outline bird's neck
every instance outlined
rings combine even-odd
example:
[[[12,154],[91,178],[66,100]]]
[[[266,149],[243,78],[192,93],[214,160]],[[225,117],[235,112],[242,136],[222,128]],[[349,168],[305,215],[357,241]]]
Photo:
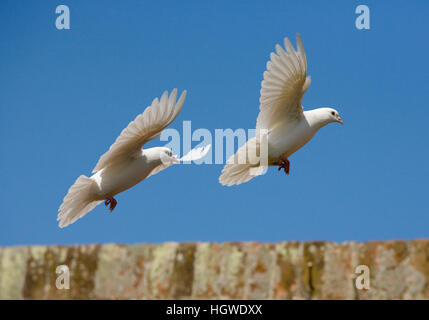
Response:
[[[310,126],[316,131],[323,127],[329,123],[331,122],[329,118],[325,113],[318,109],[312,109],[314,110],[309,110],[304,112],[305,117]]]

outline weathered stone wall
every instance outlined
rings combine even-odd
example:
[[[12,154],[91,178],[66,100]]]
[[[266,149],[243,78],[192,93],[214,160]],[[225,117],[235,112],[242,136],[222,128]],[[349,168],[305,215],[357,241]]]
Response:
[[[429,239],[408,241],[370,242],[366,243],[348,242],[341,244],[329,242],[234,243],[180,243],[121,245],[40,246],[0,248],[0,299],[290,299],[429,299]],[[355,285],[355,268],[359,265],[367,265],[370,271],[370,290],[358,290]],[[56,289],[57,265],[68,265],[70,272],[70,290]]]

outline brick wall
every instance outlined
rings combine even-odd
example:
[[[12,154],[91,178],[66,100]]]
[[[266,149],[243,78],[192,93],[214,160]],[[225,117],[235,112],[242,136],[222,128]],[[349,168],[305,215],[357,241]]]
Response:
[[[121,245],[115,244],[96,245],[8,247],[0,248],[0,299],[194,299],[429,299],[429,240],[364,242],[348,242],[341,244],[330,242],[291,242],[269,243],[246,242],[232,243],[178,243]],[[370,289],[357,289],[355,283],[357,265],[368,265],[370,277]],[[60,265],[68,266],[70,273],[70,290],[56,288],[57,273],[56,268]]]

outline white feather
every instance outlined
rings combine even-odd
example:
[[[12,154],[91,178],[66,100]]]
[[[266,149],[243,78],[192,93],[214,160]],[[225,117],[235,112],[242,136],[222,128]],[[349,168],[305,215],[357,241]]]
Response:
[[[59,208],[58,213],[57,220],[59,220],[59,226],[62,228],[74,222],[78,219],[82,217],[100,203],[102,202],[95,199],[96,184],[94,180],[83,175],[80,175],[77,179],[73,185],[69,189],[67,194],[64,198],[63,202]]]
[[[177,160],[183,162],[188,161],[193,161],[201,159],[206,156],[211,147],[211,144],[210,144],[203,147],[194,148],[181,158],[180,158]]]

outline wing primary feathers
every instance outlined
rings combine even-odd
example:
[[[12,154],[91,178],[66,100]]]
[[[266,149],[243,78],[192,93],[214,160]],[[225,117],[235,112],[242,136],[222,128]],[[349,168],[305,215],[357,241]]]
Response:
[[[288,122],[300,119],[303,111],[301,103],[303,95],[310,85],[311,81],[307,74],[307,64],[305,52],[302,40],[299,34],[297,34],[297,49],[296,51],[288,38],[284,38],[284,48],[277,44],[275,47],[275,52],[270,53],[270,61],[267,61],[266,70],[263,74],[263,80],[261,84],[260,97],[260,112],[258,116],[256,128],[259,129],[263,128],[269,130],[276,126],[279,122]]]

